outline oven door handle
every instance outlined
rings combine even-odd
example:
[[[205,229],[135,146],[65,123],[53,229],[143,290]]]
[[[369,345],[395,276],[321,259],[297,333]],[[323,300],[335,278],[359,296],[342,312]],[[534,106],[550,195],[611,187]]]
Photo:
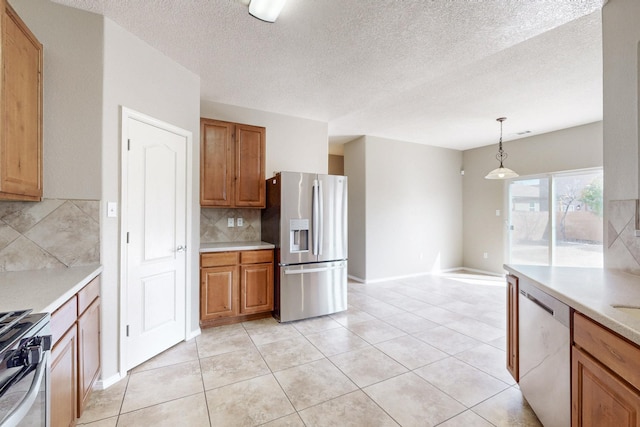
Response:
[[[51,352],[47,351],[43,355],[42,360],[39,362],[35,372],[34,378],[27,393],[17,407],[1,422],[0,427],[15,427],[22,421],[33,405],[41,388],[42,381],[46,373],[49,361],[48,360],[50,353]]]

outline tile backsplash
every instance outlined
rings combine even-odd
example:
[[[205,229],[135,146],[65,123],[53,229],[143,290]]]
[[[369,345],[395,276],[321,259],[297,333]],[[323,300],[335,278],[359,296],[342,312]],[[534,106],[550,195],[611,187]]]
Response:
[[[0,202],[0,271],[17,271],[86,265],[100,262],[100,230],[99,221],[100,201],[87,200],[45,199],[40,202],[26,202],[4,201]]]
[[[640,237],[636,237],[635,233],[637,226],[638,204],[636,199],[631,200],[614,200],[609,202],[608,210],[607,233],[607,242],[606,267],[626,271],[633,274],[640,275]]]
[[[201,243],[257,241],[261,239],[261,209],[235,209],[213,208],[201,208],[200,221],[200,235]],[[234,218],[235,227],[228,227],[228,218]],[[242,218],[243,222],[243,226],[237,226],[237,218]]]

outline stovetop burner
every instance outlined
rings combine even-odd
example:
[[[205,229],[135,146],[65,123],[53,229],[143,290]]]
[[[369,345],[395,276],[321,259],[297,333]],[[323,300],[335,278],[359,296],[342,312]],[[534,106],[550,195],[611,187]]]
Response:
[[[1,337],[10,330],[16,324],[25,317],[31,313],[31,308],[26,310],[11,311],[4,313],[0,313],[0,337]]]
[[[16,345],[25,335],[28,331],[45,318],[48,324],[48,313],[40,313],[32,314],[30,309],[4,313],[0,313],[0,360],[2,359],[1,355],[7,350]]]

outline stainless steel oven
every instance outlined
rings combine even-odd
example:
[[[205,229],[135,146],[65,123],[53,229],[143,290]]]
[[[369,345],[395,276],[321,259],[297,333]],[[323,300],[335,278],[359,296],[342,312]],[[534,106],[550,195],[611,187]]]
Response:
[[[50,427],[50,389],[49,378],[51,339],[49,324],[49,314],[30,314],[30,309],[14,312],[0,313],[0,427]]]

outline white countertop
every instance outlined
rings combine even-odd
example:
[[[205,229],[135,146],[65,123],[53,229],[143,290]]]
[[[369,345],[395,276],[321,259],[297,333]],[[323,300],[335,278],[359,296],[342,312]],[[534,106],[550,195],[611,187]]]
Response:
[[[58,308],[87,284],[102,271],[102,266],[98,264],[66,268],[58,268],[0,273],[0,291],[2,295],[0,302],[0,312],[27,309],[32,309],[34,313],[45,312],[51,312]]]
[[[237,251],[248,250],[272,249],[276,246],[270,243],[258,241],[253,241],[251,242],[235,242],[213,243],[201,243],[200,248],[200,253],[213,252]]]
[[[613,305],[640,307],[640,276],[633,275],[619,271],[593,268],[553,267],[522,265],[504,265],[505,269],[511,273],[521,278],[526,278],[533,282],[538,288],[628,339],[640,345],[640,318],[625,313],[613,307]]]

